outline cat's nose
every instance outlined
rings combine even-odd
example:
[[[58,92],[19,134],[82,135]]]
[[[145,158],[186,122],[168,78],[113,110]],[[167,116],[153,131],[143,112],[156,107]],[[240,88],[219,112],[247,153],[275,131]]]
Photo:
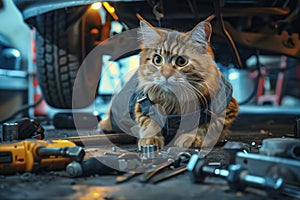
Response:
[[[167,81],[172,75],[171,73],[170,73],[163,73],[163,77],[164,76]]]
[[[169,67],[162,69],[161,73],[165,78],[167,81],[172,75],[173,77],[174,71],[175,70]]]

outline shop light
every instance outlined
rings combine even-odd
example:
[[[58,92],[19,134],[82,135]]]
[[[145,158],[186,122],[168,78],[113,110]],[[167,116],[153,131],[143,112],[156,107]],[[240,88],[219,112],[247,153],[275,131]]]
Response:
[[[92,9],[94,10],[98,10],[102,7],[102,3],[100,2],[95,2],[97,3],[93,3],[91,6]]]

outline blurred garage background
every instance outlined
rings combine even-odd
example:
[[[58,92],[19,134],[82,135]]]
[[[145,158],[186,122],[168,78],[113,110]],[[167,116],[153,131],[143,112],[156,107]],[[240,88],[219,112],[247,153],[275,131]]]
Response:
[[[131,38],[127,38],[117,41],[115,48],[110,48],[111,39],[139,27],[139,19],[144,18],[155,26],[183,31],[187,31],[200,21],[209,18],[213,28],[211,42],[217,65],[233,86],[233,96],[237,99],[240,106],[239,115],[232,127],[230,135],[210,152],[213,164],[217,162],[222,166],[224,158],[223,145],[228,141],[244,142],[242,150],[246,155],[259,152],[263,140],[277,137],[279,142],[266,153],[272,153],[284,141],[287,147],[290,139],[300,138],[300,16],[300,0],[118,0],[105,1],[93,0],[0,0],[0,126],[6,122],[14,122],[27,117],[37,120],[45,129],[46,139],[56,138],[73,140],[78,134],[73,121],[73,113],[78,113],[82,122],[83,128],[94,129],[97,125],[97,121],[104,118],[111,99],[115,93],[119,91],[139,65],[139,48],[117,56],[113,54],[128,44]],[[201,196],[205,199],[266,199],[267,195],[252,189],[244,193],[230,193],[224,178],[199,187],[186,176],[163,183],[163,188],[153,184],[130,182],[121,186],[115,184],[115,174],[100,178],[96,176],[80,179],[73,179],[67,176],[63,165],[63,172],[31,173],[17,174],[12,176],[0,175],[0,194],[6,199],[21,198],[68,197],[72,199],[77,198],[132,199],[142,197],[153,199],[167,195],[167,199],[197,199]],[[266,165],[277,159],[269,158],[261,164],[248,164],[261,176],[268,174],[281,178],[291,178],[294,185],[283,192],[292,197],[299,197],[299,140],[296,147],[286,153],[294,157],[282,168],[282,157],[278,158],[279,168],[272,168],[274,164]],[[78,73],[87,62],[88,58],[97,47],[101,47],[94,66],[97,78],[81,77]],[[85,78],[85,83],[93,89],[84,91],[84,85],[82,97],[88,96],[87,100],[74,105],[73,88],[76,77]],[[120,149],[100,146],[96,153],[110,152],[114,157]],[[125,147],[136,153],[136,139],[129,138],[130,144]],[[121,142],[127,138],[125,134],[111,135],[115,142]],[[296,166],[294,173],[288,173],[285,167],[291,163]],[[0,160],[5,168],[6,154],[0,154]],[[277,195],[273,190],[269,191],[271,183],[265,191]],[[239,161],[246,165],[251,159]],[[98,138],[103,138],[103,134],[95,134]],[[88,141],[95,142],[95,138],[91,137]],[[196,148],[194,156],[199,153]],[[260,166],[268,166],[262,170]]]
[[[138,26],[138,19],[135,14],[140,14],[154,25],[186,31],[198,21],[202,20],[216,11],[216,2],[190,0],[185,2],[177,1],[171,4],[166,1],[111,2],[77,1],[41,1],[1,0],[0,15],[1,19],[0,40],[0,105],[1,109],[0,118],[1,122],[24,116],[35,117],[42,116],[51,120],[56,113],[69,112],[71,107],[72,87],[77,71],[85,57],[97,44],[114,35]],[[241,113],[285,113],[298,114],[300,110],[299,91],[300,85],[299,50],[298,25],[297,27],[299,2],[295,1],[219,1],[222,19],[217,18],[212,21],[214,33],[212,39],[212,45],[216,54],[216,62],[233,86],[233,96],[239,101]],[[103,59],[101,78],[95,100],[91,105],[84,105],[80,112],[85,112],[103,117],[111,96],[116,92],[116,88],[125,83],[124,75],[138,66],[138,56],[136,52],[112,62],[109,55],[104,55]],[[270,43],[275,37],[279,42]]]

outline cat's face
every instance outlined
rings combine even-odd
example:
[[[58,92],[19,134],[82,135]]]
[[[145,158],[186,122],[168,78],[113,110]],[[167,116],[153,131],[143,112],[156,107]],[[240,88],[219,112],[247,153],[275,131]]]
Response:
[[[140,55],[139,80],[139,86],[147,92],[154,88],[162,90],[165,92],[177,90],[189,90],[195,92],[199,98],[209,95],[209,93],[217,89],[218,81],[218,71],[209,46],[209,42],[211,31],[211,26],[207,22],[198,24],[192,31],[186,33],[182,33],[175,31],[169,31],[155,28],[143,21],[141,23],[141,38],[143,42],[143,48]]]

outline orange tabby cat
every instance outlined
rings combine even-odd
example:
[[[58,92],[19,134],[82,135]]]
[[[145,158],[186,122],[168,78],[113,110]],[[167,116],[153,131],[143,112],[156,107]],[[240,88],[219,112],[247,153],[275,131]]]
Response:
[[[133,104],[131,116],[138,125],[139,129],[139,138],[138,143],[139,147],[147,145],[156,145],[161,149],[168,143],[180,147],[200,147],[203,143],[205,137],[216,137],[215,140],[223,140],[229,127],[237,116],[238,112],[238,105],[236,100],[231,96],[232,92],[231,86],[217,67],[215,62],[213,53],[210,47],[211,25],[207,22],[201,22],[195,26],[192,30],[186,33],[182,33],[175,31],[169,31],[153,27],[148,22],[140,21],[140,38],[142,42],[142,50],[140,54],[140,65],[137,72],[138,80],[137,92],[132,97]],[[98,123],[101,129],[110,131],[114,129],[109,118]]]

